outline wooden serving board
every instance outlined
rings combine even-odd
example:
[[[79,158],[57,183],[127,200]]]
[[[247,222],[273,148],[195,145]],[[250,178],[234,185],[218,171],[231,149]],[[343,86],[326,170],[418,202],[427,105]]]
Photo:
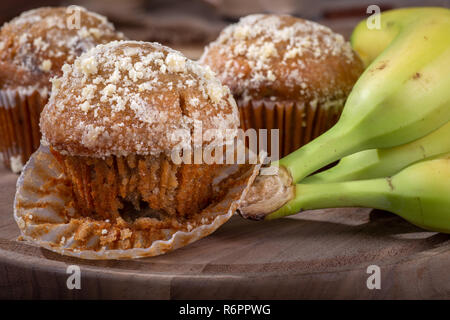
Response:
[[[13,218],[12,209],[17,176],[0,167],[0,298],[43,298],[184,299],[279,299],[314,298],[337,299],[432,298],[442,299],[450,297],[450,236],[421,230],[389,213],[374,210],[351,208],[310,211],[291,217],[269,222],[251,222],[236,216],[212,235],[189,246],[159,257],[124,261],[87,261],[62,256],[17,240],[19,231]],[[68,265],[78,265],[81,271],[81,289],[68,290],[66,283],[69,276],[66,272]],[[371,265],[379,265],[381,276],[381,289],[368,290],[367,281],[369,275],[366,268]]]

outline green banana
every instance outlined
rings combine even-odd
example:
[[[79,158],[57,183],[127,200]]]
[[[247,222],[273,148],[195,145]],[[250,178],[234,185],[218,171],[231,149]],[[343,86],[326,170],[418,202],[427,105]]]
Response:
[[[450,121],[444,125],[426,136],[410,143],[390,148],[365,150],[341,159],[339,163],[330,169],[308,177],[303,180],[302,183],[325,183],[369,179],[378,178],[391,176],[406,167],[416,162],[441,154],[450,152]]]
[[[381,14],[380,18],[386,30],[367,30],[364,36],[357,36],[365,26],[364,22],[358,26],[352,38],[354,47],[360,51],[372,40],[368,35],[373,34],[373,41],[378,44],[378,51],[371,55],[367,54],[367,62],[376,55],[375,59],[358,80],[348,98],[340,119],[336,125],[322,135],[301,148],[273,164],[285,167],[290,173],[294,182],[298,182],[318,169],[348,155],[367,149],[386,148],[408,143],[424,136],[448,122],[450,118],[450,40],[450,10],[442,8],[397,9]],[[389,21],[395,21],[398,15],[400,22],[391,31]],[[373,48],[368,48],[367,52],[372,52]]]
[[[351,206],[375,208],[390,211],[400,216],[406,220],[424,229],[440,232],[450,233],[450,153],[440,158],[422,161],[412,165],[390,178],[385,178],[323,184],[296,184],[296,198],[265,218],[269,220],[297,213],[302,210],[335,207],[346,207]]]
[[[350,38],[353,49],[357,52],[364,63],[366,67],[378,56],[383,52],[394,39],[410,22],[420,18],[425,12],[441,11],[443,8],[437,8],[418,7],[414,8],[405,8],[383,12],[382,16],[380,16],[380,29],[368,28],[366,20],[361,21],[354,29]]]

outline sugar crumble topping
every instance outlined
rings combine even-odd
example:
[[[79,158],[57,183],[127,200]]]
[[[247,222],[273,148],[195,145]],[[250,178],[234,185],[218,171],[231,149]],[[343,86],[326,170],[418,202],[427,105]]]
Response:
[[[202,63],[211,65],[221,80],[227,84],[232,83],[235,87],[231,86],[234,93],[238,92],[246,100],[246,90],[279,83],[291,88],[299,88],[301,94],[305,94],[310,87],[309,79],[305,78],[302,73],[307,71],[311,61],[316,65],[326,61],[330,57],[341,57],[344,62],[349,65],[355,61],[355,55],[349,43],[340,35],[326,27],[311,21],[295,18],[290,16],[276,15],[255,14],[241,18],[238,23],[230,25],[222,31],[217,40],[208,45],[200,59]],[[225,61],[223,63],[217,59]]]
[[[215,133],[210,139],[234,137],[240,121],[236,104],[228,88],[222,85],[210,68],[188,59],[178,52],[158,44],[133,41],[115,41],[94,48],[77,58],[73,64],[64,64],[63,75],[52,79],[52,94],[41,118],[41,126],[45,139],[57,149],[73,154],[100,157],[111,155],[144,154],[158,154],[162,152],[171,152],[174,147],[179,146],[185,147],[193,144],[191,133],[196,122],[200,122],[203,130],[214,129]],[[54,129],[55,119],[59,128]]]
[[[166,58],[165,62],[167,66],[167,70],[170,72],[175,72],[173,73],[180,72],[185,72],[186,70],[186,58],[176,53],[169,53]]]

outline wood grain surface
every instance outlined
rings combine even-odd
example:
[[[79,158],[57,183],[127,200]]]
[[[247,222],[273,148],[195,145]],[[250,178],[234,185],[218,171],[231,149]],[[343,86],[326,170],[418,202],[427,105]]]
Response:
[[[237,216],[212,235],[189,246],[159,257],[124,261],[87,261],[65,257],[17,240],[19,231],[13,218],[12,207],[17,176],[0,167],[0,298],[99,299],[279,299],[315,298],[334,299],[434,298],[441,299],[450,298],[450,239],[448,235],[426,232],[413,226],[389,213],[364,209],[350,208],[309,211],[291,217],[269,222],[257,222],[247,221]],[[368,277],[367,270],[368,265],[378,265],[381,270],[381,290],[368,290],[366,283]],[[68,276],[66,270],[69,265],[78,265],[81,270],[81,289],[68,290],[66,283]]]

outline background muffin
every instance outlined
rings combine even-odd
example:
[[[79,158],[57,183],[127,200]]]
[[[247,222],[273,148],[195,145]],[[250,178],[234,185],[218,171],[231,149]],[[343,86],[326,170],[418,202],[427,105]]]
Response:
[[[20,171],[23,165],[31,154],[39,145],[40,138],[39,125],[39,115],[48,98],[48,92],[51,85],[50,78],[62,74],[61,68],[64,63],[72,63],[77,56],[95,46],[115,40],[123,39],[123,35],[115,32],[114,28],[105,17],[88,11],[83,8],[72,6],[73,7],[41,8],[25,12],[0,28],[0,150],[3,154],[3,158],[6,165],[16,172]]]
[[[171,153],[179,147],[204,149],[211,145],[223,143],[236,135],[239,124],[239,117],[236,104],[228,88],[222,85],[209,68],[189,60],[174,50],[152,43],[121,41],[95,47],[78,58],[73,65],[65,64],[63,77],[54,79],[51,96],[41,115],[41,127],[44,141],[49,144],[71,182],[78,216],[115,221],[127,220],[123,213],[130,206],[133,212],[151,212],[140,220],[129,219],[130,227],[160,228],[161,224],[180,224],[187,219],[202,218],[195,215],[211,202],[213,193],[212,183],[221,164],[197,164],[175,163]],[[202,125],[203,139],[197,142],[192,135],[196,125]],[[213,135],[208,135],[208,130],[212,130]]]
[[[280,129],[279,149],[281,156],[290,153],[331,127],[337,120],[347,97],[357,79],[363,70],[363,65],[359,58],[342,36],[333,32],[328,28],[313,22],[285,15],[266,15],[258,14],[242,18],[239,23],[230,26],[223,30],[217,40],[207,46],[200,60],[204,64],[209,65],[221,81],[231,89],[240,110],[241,126],[245,129]],[[270,146],[270,136],[268,140]]]

